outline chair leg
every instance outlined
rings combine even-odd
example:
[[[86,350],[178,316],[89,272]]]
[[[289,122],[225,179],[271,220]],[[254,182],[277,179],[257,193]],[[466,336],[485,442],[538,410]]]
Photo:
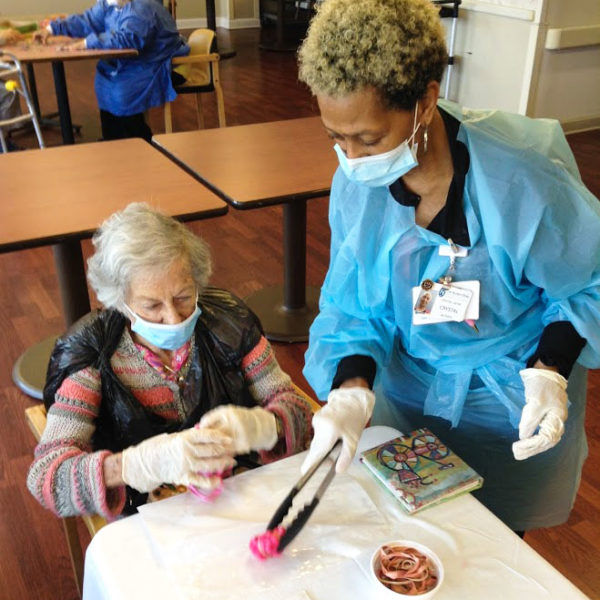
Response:
[[[196,103],[197,121],[199,129],[204,129],[205,125],[202,104],[201,97],[199,93],[195,94],[196,99]]]
[[[62,520],[66,539],[77,588],[80,598],[82,595],[84,566],[83,555],[77,527],[77,523],[75,517],[67,517]]]
[[[3,153],[7,153],[8,151],[8,147],[5,138],[4,134],[1,128],[0,129],[0,147]]]
[[[165,133],[172,133],[172,123],[171,104],[170,102],[166,102],[164,106],[164,113],[165,129]]]
[[[226,127],[226,122],[223,91],[220,82],[219,64],[216,62],[212,64],[213,83],[217,100],[218,117],[219,123],[219,127]]]

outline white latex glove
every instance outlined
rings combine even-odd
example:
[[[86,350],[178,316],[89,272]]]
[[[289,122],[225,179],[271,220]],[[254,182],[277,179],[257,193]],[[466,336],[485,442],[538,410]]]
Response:
[[[523,460],[552,448],[559,442],[564,432],[564,423],[568,416],[566,387],[568,382],[564,377],[553,371],[535,368],[528,368],[519,372],[524,384],[526,404],[523,409],[519,427],[519,441],[513,443],[512,448],[515,459]],[[539,425],[538,433],[534,434]]]
[[[251,408],[229,405],[222,405],[206,413],[200,420],[200,428],[204,427],[219,431],[231,438],[235,454],[245,454],[253,450],[269,450],[274,447],[278,440],[276,418],[273,413],[259,406]]]
[[[149,492],[164,483],[179,485],[193,485],[205,489],[209,489],[220,483],[221,479],[212,475],[234,466],[233,451],[231,439],[220,432],[207,429],[191,428],[177,433],[157,435],[122,451],[122,478],[125,483],[141,492]]]
[[[308,454],[301,467],[301,473],[304,474],[325,456],[339,439],[343,441],[342,449],[336,464],[336,472],[340,473],[347,470],[355,454],[358,442],[363,430],[371,416],[375,402],[375,395],[371,390],[361,387],[348,387],[333,390],[329,393],[327,403],[314,416],[312,420],[314,435]]]

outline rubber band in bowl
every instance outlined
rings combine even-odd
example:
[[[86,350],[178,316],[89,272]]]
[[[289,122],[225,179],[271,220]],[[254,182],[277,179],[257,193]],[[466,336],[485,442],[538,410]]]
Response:
[[[417,596],[423,600],[431,598],[439,589],[443,581],[444,571],[442,563],[432,550],[417,542],[405,540],[399,540],[385,543],[378,547],[372,556],[371,565],[371,574],[377,585],[379,593],[391,598],[400,598],[410,596]]]

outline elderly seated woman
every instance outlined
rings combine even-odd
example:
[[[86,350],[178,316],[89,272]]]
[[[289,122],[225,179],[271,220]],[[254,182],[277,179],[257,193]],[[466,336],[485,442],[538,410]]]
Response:
[[[40,503],[60,516],[99,514],[109,519],[134,510],[147,500],[147,493],[164,484],[193,486],[209,493],[235,463],[245,464],[271,461],[305,450],[311,437],[311,409],[278,364],[256,316],[238,299],[225,291],[207,287],[212,265],[207,245],[182,224],[141,204],[132,204],[106,220],[94,237],[95,254],[88,260],[88,278],[105,310],[95,311],[80,320],[57,343],[50,360],[44,398],[48,411],[47,424],[28,474],[27,486]]]

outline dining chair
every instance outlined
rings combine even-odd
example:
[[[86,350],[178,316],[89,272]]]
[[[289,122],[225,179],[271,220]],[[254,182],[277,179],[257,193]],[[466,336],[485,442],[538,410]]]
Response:
[[[226,127],[226,122],[223,91],[220,81],[219,62],[220,58],[218,53],[211,53],[215,32],[209,29],[196,29],[190,35],[187,42],[191,50],[188,56],[172,58],[173,71],[186,79],[183,83],[174,85],[177,94],[188,94],[192,93],[196,95],[196,105],[198,124],[198,128],[205,128],[200,93],[214,92],[216,97],[219,127]],[[171,103],[165,103],[164,108],[165,132],[172,133],[172,124]]]
[[[106,519],[98,515],[90,515],[92,516],[74,517],[67,517],[62,519],[62,522],[70,558],[74,574],[75,581],[80,597],[82,593],[84,565],[83,553],[79,536],[77,525],[77,519],[81,518],[92,538],[106,523]],[[28,407],[25,411],[25,419],[38,443],[46,426],[46,410],[44,404],[38,404]]]

